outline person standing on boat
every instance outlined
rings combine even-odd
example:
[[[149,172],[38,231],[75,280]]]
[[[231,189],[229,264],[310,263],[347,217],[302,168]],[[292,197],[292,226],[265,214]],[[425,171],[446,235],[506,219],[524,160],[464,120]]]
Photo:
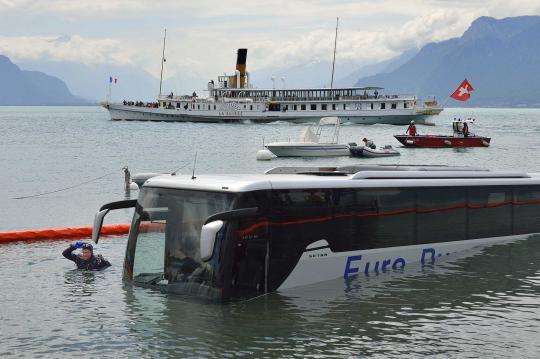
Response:
[[[110,263],[100,255],[93,255],[93,247],[91,244],[80,241],[76,241],[61,253],[66,258],[76,263],[78,269],[92,270],[101,269],[112,265]],[[82,254],[79,255],[71,253],[74,251],[82,247]]]
[[[464,137],[468,137],[469,135],[469,131],[467,122],[465,121],[463,125],[463,130],[462,130]]]
[[[372,140],[365,138],[363,138],[364,146],[372,149],[376,149],[376,145],[375,144]]]
[[[416,136],[417,134],[417,132],[414,120],[411,120],[408,128],[405,134],[409,134],[411,136]]]

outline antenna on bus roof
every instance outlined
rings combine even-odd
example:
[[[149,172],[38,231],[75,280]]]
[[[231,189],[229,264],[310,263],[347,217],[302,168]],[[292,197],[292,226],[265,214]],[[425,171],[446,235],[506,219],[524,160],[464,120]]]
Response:
[[[194,161],[192,175],[192,179],[191,177],[192,181],[194,179],[196,179],[195,174],[195,170],[197,158],[197,153],[196,151]]]

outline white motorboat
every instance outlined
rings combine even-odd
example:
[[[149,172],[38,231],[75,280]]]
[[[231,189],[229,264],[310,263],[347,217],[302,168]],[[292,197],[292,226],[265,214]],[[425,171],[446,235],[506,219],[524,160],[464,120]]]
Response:
[[[394,149],[390,144],[386,146],[377,148],[371,148],[367,146],[350,146],[350,154],[354,157],[382,157],[399,156],[401,153]]]
[[[345,144],[338,144],[340,121],[338,117],[323,117],[320,121],[314,133],[312,127],[308,127],[301,136],[301,140],[296,142],[274,142],[266,144],[265,147],[275,155],[279,157],[297,157],[332,156],[350,156],[349,145]],[[331,137],[327,142],[321,141],[321,135],[323,126],[334,125],[333,133]]]

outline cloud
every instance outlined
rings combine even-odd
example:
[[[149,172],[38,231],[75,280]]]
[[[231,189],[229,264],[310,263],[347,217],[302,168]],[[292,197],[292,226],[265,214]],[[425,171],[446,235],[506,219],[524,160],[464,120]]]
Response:
[[[0,13],[10,13],[35,25],[25,33],[16,34],[13,24],[3,26],[11,35],[0,36],[0,51],[16,59],[43,59],[55,61],[76,61],[88,64],[109,62],[134,64],[159,77],[162,28],[168,28],[166,77],[180,71],[197,73],[207,77],[214,77],[221,72],[234,70],[236,48],[249,47],[248,66],[250,70],[277,66],[288,67],[317,60],[331,61],[333,53],[335,18],[340,17],[337,58],[341,60],[354,61],[360,66],[389,59],[412,47],[420,47],[430,42],[444,40],[462,35],[474,18],[481,16],[501,17],[540,13],[540,2],[536,0],[412,0],[405,1],[385,0],[274,0],[262,1],[231,0],[223,1],[211,0],[187,1],[165,0],[48,0],[0,0]],[[66,37],[54,36],[60,33],[80,34]],[[48,34],[52,31],[53,36],[35,36],[35,34]]]
[[[420,47],[430,42],[446,40],[452,37],[460,36],[467,28],[474,18],[474,13],[464,16],[455,10],[435,12],[414,18],[402,25],[389,27],[375,31],[357,31],[346,28],[338,33],[337,59],[356,61],[363,64],[379,62],[395,56],[410,48]],[[304,34],[300,34],[278,42],[271,39],[254,41],[253,54],[260,66],[272,66],[272,64],[280,64],[308,62],[314,59],[320,59],[331,61],[333,55],[334,39],[334,32],[326,30],[315,30]]]
[[[15,60],[20,59],[29,59],[34,60],[41,59],[51,61],[58,61],[79,62],[87,64],[104,63],[110,62],[115,63],[132,64],[131,56],[122,47],[120,41],[112,39],[90,39],[75,35],[72,36],[50,37],[33,37],[29,36],[13,37],[0,37],[0,52]]]

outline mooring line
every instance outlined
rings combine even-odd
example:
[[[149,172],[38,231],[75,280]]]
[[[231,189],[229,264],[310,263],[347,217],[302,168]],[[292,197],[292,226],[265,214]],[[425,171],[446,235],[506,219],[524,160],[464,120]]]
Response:
[[[39,193],[37,194],[27,196],[15,197],[11,199],[24,199],[36,197],[45,195],[59,192],[67,190],[78,187],[91,182],[96,181],[103,178],[111,175],[117,172],[118,171],[114,171],[109,173],[108,173],[99,177],[94,178],[90,180],[88,180],[78,184],[66,187],[52,191]]]

